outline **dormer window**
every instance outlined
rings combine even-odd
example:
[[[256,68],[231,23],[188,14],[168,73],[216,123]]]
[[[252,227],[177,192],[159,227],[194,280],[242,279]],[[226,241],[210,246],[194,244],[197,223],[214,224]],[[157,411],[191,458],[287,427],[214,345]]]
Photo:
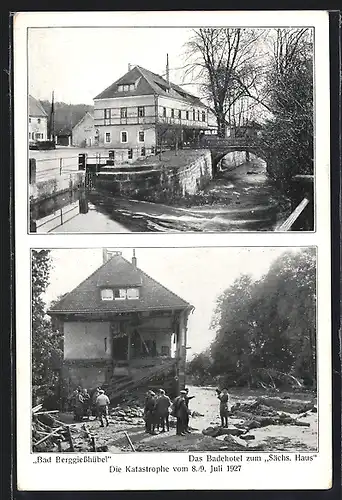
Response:
[[[135,287],[132,287],[128,288],[124,288],[106,289],[102,289],[101,292],[101,298],[103,301],[122,300],[135,300],[139,299],[140,294],[139,293],[139,288]]]
[[[135,84],[133,83],[131,84],[126,84],[118,85],[118,90],[119,92],[123,92],[134,91],[135,89]]]
[[[110,301],[114,299],[114,294],[112,289],[102,289],[101,292],[101,299],[104,301]]]

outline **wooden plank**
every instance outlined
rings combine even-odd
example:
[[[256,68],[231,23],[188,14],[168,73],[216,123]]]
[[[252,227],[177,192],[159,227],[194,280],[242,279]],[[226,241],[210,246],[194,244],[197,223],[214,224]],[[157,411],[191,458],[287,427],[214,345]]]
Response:
[[[55,430],[47,435],[43,438],[37,442],[32,444],[34,445],[32,446],[37,446],[43,442],[50,437],[54,436],[55,435],[63,429],[63,427],[60,427]]]
[[[309,203],[309,200],[305,197],[286,220],[280,227],[276,229],[276,232],[284,231],[288,231]]]

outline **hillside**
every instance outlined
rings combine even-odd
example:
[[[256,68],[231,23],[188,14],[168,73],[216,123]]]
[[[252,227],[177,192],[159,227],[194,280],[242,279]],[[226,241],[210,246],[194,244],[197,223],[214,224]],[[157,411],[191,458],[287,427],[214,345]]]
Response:
[[[62,102],[55,102],[54,106],[55,110],[55,133],[69,133],[71,130],[85,114],[87,112],[93,112],[93,106],[85,104],[69,104]],[[40,101],[46,112],[50,117],[51,107],[51,102],[44,100],[45,101]]]

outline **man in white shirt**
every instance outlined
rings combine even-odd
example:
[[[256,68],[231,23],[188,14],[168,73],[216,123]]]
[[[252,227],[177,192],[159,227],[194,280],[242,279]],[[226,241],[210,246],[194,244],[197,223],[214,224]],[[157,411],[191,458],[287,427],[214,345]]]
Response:
[[[107,426],[109,425],[108,416],[108,408],[110,404],[110,401],[108,397],[104,392],[105,391],[101,389],[100,391],[99,389],[99,394],[96,399],[96,403],[97,411],[100,421],[101,425],[101,427],[104,427],[103,416],[104,418]]]

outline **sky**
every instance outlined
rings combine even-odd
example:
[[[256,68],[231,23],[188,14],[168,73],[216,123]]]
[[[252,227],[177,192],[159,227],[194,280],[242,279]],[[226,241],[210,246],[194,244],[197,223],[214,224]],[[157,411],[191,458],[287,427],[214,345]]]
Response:
[[[251,274],[253,278],[257,279],[266,273],[272,262],[287,249],[283,247],[236,247],[204,248],[136,248],[138,267],[195,307],[194,312],[189,316],[188,329],[188,359],[207,348],[215,337],[215,333],[209,329],[217,297],[227,288],[242,274]],[[50,282],[44,298],[47,304],[76,287],[102,264],[102,249],[53,249],[51,253],[53,267],[50,274]],[[132,248],[117,248],[127,260],[131,260],[132,254]]]
[[[184,45],[191,35],[191,30],[184,28],[75,28],[29,28],[28,36],[29,93],[39,100],[51,99],[52,91],[55,91],[55,101],[61,101],[74,104],[78,103],[93,104],[93,98],[128,71],[128,64],[139,65],[159,74],[165,74],[166,64],[166,55],[169,54],[170,79],[175,83],[181,84],[183,71],[174,69],[184,66]],[[196,92],[196,86],[186,84],[185,88],[190,92]]]

